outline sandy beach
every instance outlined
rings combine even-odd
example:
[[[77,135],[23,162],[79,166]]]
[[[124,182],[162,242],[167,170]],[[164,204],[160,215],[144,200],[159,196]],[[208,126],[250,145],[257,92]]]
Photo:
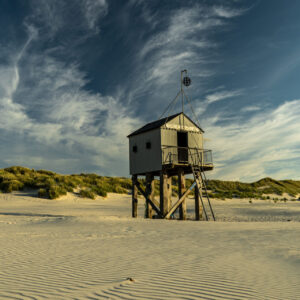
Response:
[[[212,200],[217,216],[217,222],[164,220],[144,220],[144,201],[140,201],[138,219],[130,218],[130,195],[109,194],[108,199],[101,198],[90,200],[68,195],[59,200],[48,200],[29,196],[25,192],[12,194],[0,194],[0,299],[294,299],[300,299],[300,203],[291,201],[276,203],[256,200],[251,204],[245,200]],[[192,216],[193,202],[188,200],[190,218]]]

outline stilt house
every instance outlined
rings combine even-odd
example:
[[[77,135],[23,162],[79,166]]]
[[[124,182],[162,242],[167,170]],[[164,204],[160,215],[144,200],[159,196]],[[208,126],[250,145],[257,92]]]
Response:
[[[184,113],[184,98],[188,99],[184,92],[183,85],[189,86],[191,82],[189,77],[182,77],[188,71],[181,71],[181,89],[173,101],[176,101],[181,94],[182,98],[182,112],[169,116],[147,124],[128,135],[129,144],[130,173],[132,176],[132,216],[137,217],[138,191],[145,197],[146,203],[146,217],[150,218],[154,217],[153,212],[157,213],[155,217],[168,219],[174,216],[175,212],[178,211],[180,219],[187,219],[186,206],[186,200],[189,193],[194,189],[195,205],[195,216],[196,220],[205,219],[207,220],[215,218],[207,192],[205,172],[213,169],[212,154],[211,150],[204,150],[203,137],[204,131]],[[177,176],[178,190],[178,200],[173,205],[171,200],[172,190],[172,177]],[[154,194],[154,180],[155,176],[159,176],[160,182],[160,195],[159,200],[155,199]],[[192,174],[194,178],[194,182],[190,187],[186,188],[185,174]],[[146,187],[143,189],[138,179],[138,176],[146,176]]]
[[[149,123],[128,135],[129,141],[130,175],[145,175],[150,172],[158,176],[163,169],[168,169],[170,173],[177,173],[176,167],[182,167],[186,174],[191,172],[190,164],[201,165],[204,171],[213,169],[212,157],[211,150],[203,150],[203,135],[204,131],[187,116],[181,112],[165,118]]]

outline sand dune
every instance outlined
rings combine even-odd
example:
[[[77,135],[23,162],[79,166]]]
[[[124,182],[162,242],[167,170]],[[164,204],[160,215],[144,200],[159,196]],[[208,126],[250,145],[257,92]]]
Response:
[[[211,222],[151,220],[142,219],[144,204],[139,205],[139,219],[130,219],[130,196],[110,195],[108,199],[91,200],[68,197],[58,201],[41,199],[20,195],[0,194],[0,299],[294,299],[300,299],[300,204],[296,202],[279,203],[261,202],[250,204],[245,201],[214,201],[219,222]]]

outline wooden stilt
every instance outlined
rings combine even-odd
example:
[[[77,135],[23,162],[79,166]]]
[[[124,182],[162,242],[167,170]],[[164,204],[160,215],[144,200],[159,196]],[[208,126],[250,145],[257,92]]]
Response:
[[[147,175],[146,173],[146,194],[149,199],[153,202],[154,198],[154,191],[155,193],[154,184],[154,177],[152,174],[148,173]],[[148,218],[152,218],[153,214],[152,206],[151,206],[150,202],[146,200],[146,210],[145,217]]]
[[[200,202],[199,196],[201,195],[202,197],[202,190],[199,191],[198,187],[197,186],[196,184],[194,193],[195,199],[195,220],[200,220],[202,217],[202,206]]]
[[[172,207],[172,176],[171,176],[169,177],[168,178],[168,199],[169,199],[168,203],[168,207],[167,211],[169,212],[171,207]]]
[[[166,173],[163,171],[161,171],[160,180],[160,210],[162,215],[164,216],[168,213],[170,205],[169,188],[168,183],[169,181],[167,173]]]
[[[178,174],[178,194],[179,200],[185,192],[186,190],[185,182],[185,178],[184,173],[182,169],[179,169]],[[186,200],[185,200],[180,204],[179,209],[179,216],[180,220],[186,220]]]
[[[138,195],[137,182],[137,175],[133,175],[132,178],[132,217],[135,218],[137,217],[137,213],[138,199]]]
[[[164,217],[167,219],[171,217],[171,216],[181,204],[192,190],[195,187],[196,183],[194,182],[191,187],[187,190],[185,192],[181,197],[172,207],[169,211],[167,215]]]
[[[163,217],[160,211],[159,206],[159,204],[154,198],[153,201],[149,199],[149,198],[143,190],[140,185],[138,181],[137,181],[136,185],[138,189],[139,192],[145,197],[146,201],[148,201],[152,207],[156,212],[158,216],[162,218]]]

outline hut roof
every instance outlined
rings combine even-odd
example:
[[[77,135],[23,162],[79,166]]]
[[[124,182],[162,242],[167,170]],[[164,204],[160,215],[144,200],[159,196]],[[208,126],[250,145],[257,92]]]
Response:
[[[133,132],[127,136],[128,138],[135,135],[149,131],[154,129],[159,128],[163,125],[169,121],[170,121],[181,114],[182,114],[193,123],[196,127],[200,129],[201,132],[205,132],[186,115],[183,113],[182,112],[160,119],[153,122],[148,123],[142,127],[137,130]]]

